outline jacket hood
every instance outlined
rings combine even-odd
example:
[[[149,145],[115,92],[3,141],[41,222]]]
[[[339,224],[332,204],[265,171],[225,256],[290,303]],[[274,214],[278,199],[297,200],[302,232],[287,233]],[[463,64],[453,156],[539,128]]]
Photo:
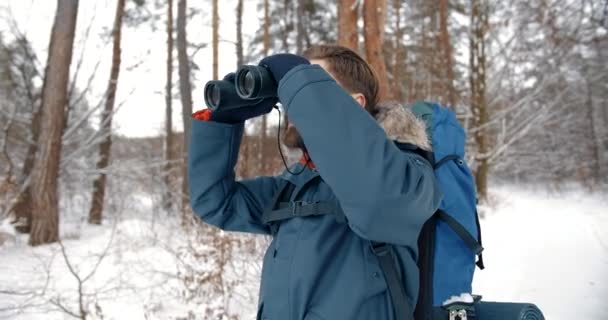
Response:
[[[408,109],[399,103],[393,102],[382,102],[377,107],[378,112],[375,117],[380,126],[384,129],[388,138],[403,143],[409,143],[417,146],[424,150],[431,151],[432,147],[426,131],[426,126],[424,121],[418,118]]]

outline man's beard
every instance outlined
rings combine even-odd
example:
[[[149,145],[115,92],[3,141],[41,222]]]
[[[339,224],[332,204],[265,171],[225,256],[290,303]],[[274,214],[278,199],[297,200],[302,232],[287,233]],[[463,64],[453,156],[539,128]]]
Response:
[[[295,127],[295,126],[288,124],[287,128],[284,131],[282,136],[283,144],[289,148],[292,149],[302,148],[303,146],[303,141],[299,133]]]

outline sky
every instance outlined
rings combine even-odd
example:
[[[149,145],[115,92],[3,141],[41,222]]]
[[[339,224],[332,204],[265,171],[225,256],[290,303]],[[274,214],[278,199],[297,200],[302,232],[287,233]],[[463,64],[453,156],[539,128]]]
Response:
[[[165,109],[164,90],[166,78],[166,33],[164,24],[158,24],[158,29],[154,30],[148,24],[137,27],[123,26],[122,45],[122,61],[116,103],[116,107],[120,106],[114,118],[113,127],[118,134],[137,137],[158,135],[164,132],[164,119]],[[108,32],[113,23],[116,1],[106,0],[80,0],[71,72],[74,76],[79,59],[83,59],[82,67],[76,78],[79,88],[85,88],[90,77],[94,74],[93,89],[88,96],[89,103],[94,106],[98,104],[106,88],[110,70],[111,51],[112,47],[109,38],[101,35]],[[12,36],[7,22],[12,18],[16,21],[16,27],[30,39],[42,65],[46,64],[48,46],[56,5],[55,0],[1,0],[0,5],[0,29],[6,40]],[[196,1],[190,0],[187,5],[191,8],[200,8],[202,12],[194,16],[188,23],[187,34],[189,41],[196,43],[207,42],[208,46],[200,50],[194,57],[194,61],[200,68],[195,74],[196,79],[193,83],[193,110],[204,109],[203,91],[204,83],[212,78],[211,19],[211,0]],[[220,30],[219,65],[220,76],[236,69],[236,56],[234,43],[236,38],[235,17],[236,0],[219,1]],[[244,1],[243,28],[245,46],[259,27],[258,1]],[[182,130],[181,106],[178,94],[177,60],[175,60],[173,114],[174,130]],[[177,0],[174,0],[174,9],[177,10]],[[95,126],[99,119],[95,118],[92,122]],[[85,32],[90,28],[89,37]],[[177,58],[176,50],[173,57]]]

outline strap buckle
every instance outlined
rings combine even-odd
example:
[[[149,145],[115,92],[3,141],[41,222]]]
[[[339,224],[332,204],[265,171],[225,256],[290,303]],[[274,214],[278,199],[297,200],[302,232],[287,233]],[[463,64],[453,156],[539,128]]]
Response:
[[[384,256],[390,253],[390,246],[386,243],[372,243],[371,247],[373,252],[376,256]]]
[[[300,200],[298,201],[292,201],[291,204],[291,211],[292,215],[296,216],[298,213],[299,208],[300,208],[308,204],[308,202]]]
[[[449,320],[467,320],[467,313],[466,309],[455,309],[449,311]]]

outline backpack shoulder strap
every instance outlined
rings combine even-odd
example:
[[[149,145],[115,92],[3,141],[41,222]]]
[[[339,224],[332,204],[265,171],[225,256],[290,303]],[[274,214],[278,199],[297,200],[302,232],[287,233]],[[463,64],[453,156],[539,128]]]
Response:
[[[477,211],[475,214],[476,216],[476,222],[478,230],[478,239],[476,239],[468,232],[464,226],[451,216],[444,211],[438,208],[437,213],[437,217],[447,224],[465,243],[479,258],[476,264],[482,271],[485,267],[483,261],[482,251],[484,250],[481,243],[481,233]]]
[[[435,245],[436,233],[437,216],[435,212],[424,224],[418,239],[418,258],[417,265],[419,269],[419,294],[417,303],[414,314],[416,320],[430,320],[433,308],[433,302],[434,290],[433,286],[434,268]]]
[[[481,229],[478,212],[476,210],[475,216],[477,229],[478,231],[478,241],[479,245],[483,248],[483,246],[481,234]],[[478,255],[478,260],[476,264],[480,269],[481,270],[485,269],[485,266],[483,258],[483,254],[480,252]]]
[[[395,266],[395,260],[393,253],[392,246],[386,243],[374,242],[372,240],[372,250],[378,259],[380,267],[384,275],[385,279],[394,309],[395,315],[395,319],[414,320],[414,314],[411,307],[408,302],[405,291],[404,279],[400,279]]]
[[[466,230],[464,226],[451,216],[444,211],[438,208],[437,213],[438,217],[450,227],[467,245],[473,252],[478,255],[483,251],[483,247],[479,244],[477,239],[476,239]]]
[[[456,220],[444,211],[440,209],[437,212],[438,218],[445,222],[467,245],[478,257],[476,264],[482,271],[485,267],[482,251],[483,251],[483,246],[481,236],[481,229],[478,212],[475,212],[475,220],[478,233],[477,240]],[[451,161],[463,161],[461,157],[455,154],[451,154],[444,157],[435,163],[432,167],[436,170],[443,165]]]

